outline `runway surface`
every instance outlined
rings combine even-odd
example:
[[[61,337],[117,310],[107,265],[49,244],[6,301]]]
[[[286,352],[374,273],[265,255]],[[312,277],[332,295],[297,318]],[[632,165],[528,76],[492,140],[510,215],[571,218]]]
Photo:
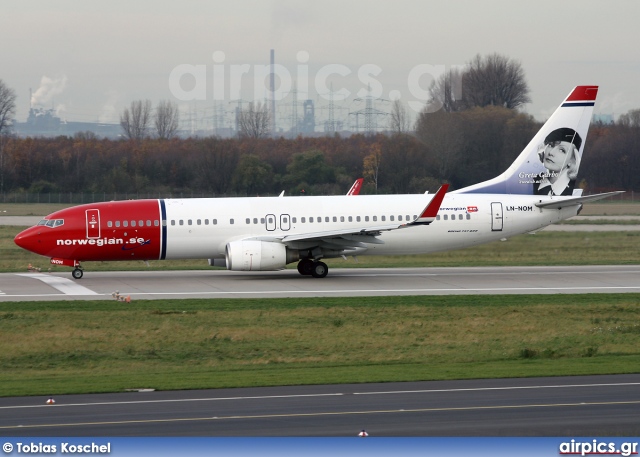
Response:
[[[326,297],[339,296],[443,295],[460,294],[506,294],[607,293],[640,292],[640,266],[618,266],[503,267],[363,269],[356,268],[332,269],[326,278],[320,279],[299,275],[295,269],[272,272],[235,272],[224,270],[115,272],[98,272],[86,271],[83,280],[73,280],[70,273],[0,273],[0,301],[112,299],[112,293],[116,291],[133,299],[202,298]]]
[[[355,436],[363,428],[372,436],[638,436],[640,432],[640,375],[603,376],[428,382],[259,388],[160,392],[134,392],[115,394],[59,396],[54,406],[46,405],[46,397],[0,398],[0,435],[9,436]]]

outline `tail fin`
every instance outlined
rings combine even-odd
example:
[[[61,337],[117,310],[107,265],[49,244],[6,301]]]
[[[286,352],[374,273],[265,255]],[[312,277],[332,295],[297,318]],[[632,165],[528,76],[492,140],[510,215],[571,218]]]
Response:
[[[496,178],[458,190],[451,193],[482,193],[548,195],[572,195],[575,186],[577,175],[598,89],[598,86],[577,86],[556,110],[508,169]]]

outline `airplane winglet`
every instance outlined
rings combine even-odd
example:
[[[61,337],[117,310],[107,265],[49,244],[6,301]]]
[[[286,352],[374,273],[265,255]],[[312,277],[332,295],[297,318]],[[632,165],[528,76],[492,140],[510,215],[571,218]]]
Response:
[[[346,195],[359,195],[362,186],[363,180],[363,178],[358,178],[354,183]]]
[[[437,191],[434,196],[426,207],[422,212],[421,215],[408,225],[427,225],[435,220],[445,195],[449,187],[449,184],[443,184]]]

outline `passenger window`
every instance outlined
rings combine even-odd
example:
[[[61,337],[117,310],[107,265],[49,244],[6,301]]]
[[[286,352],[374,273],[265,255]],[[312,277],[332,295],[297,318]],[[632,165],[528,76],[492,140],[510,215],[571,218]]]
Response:
[[[365,222],[368,222],[369,220],[369,216],[365,216]]]
[[[313,223],[314,222],[314,218],[312,217],[310,217],[309,220],[310,223]]]
[[[116,227],[120,227],[120,221],[116,221],[115,224]]]
[[[234,223],[234,219],[232,219],[234,218],[230,219],[230,224],[233,225]]]
[[[217,225],[217,219],[213,219],[212,222],[213,225]]]
[[[384,215],[382,216],[381,217],[381,221],[386,221],[386,217]]]
[[[152,227],[150,226],[152,225],[150,220],[147,220],[146,222],[146,226],[148,227]]]
[[[330,218],[329,217],[325,217],[325,222],[328,222],[326,223],[330,222]]]
[[[207,219],[204,220],[204,225],[209,225],[209,220]]]
[[[349,216],[348,219],[349,222],[352,222],[353,221],[353,217],[351,216]]]
[[[190,218],[188,221],[188,225],[191,226],[192,225],[192,221]]]
[[[174,226],[175,226],[175,220],[171,220],[171,225]]]
[[[180,226],[184,225],[184,221],[183,220],[179,220],[179,224]]]
[[[247,225],[251,223],[250,218],[246,218],[246,223]]]
[[[128,227],[128,221],[124,220],[126,221],[123,221],[123,227]]]
[[[401,215],[398,216],[398,221],[402,221],[403,219]]]
[[[301,223],[305,223],[306,222],[306,218],[305,217],[301,217]]]
[[[108,221],[107,223],[107,227],[111,228],[113,224],[112,221]]]
[[[446,215],[443,215],[443,219],[446,220],[448,220],[448,215],[444,214]]]
[[[373,216],[372,220],[373,218],[373,221],[377,221],[377,216]]]
[[[469,220],[470,220],[470,215],[468,212],[466,215],[466,219]]]
[[[333,216],[333,222],[337,222],[337,217],[335,216]]]
[[[462,220],[463,219],[463,215],[461,214],[459,214],[458,217],[459,220]]]
[[[261,224],[265,224],[265,218],[261,218],[260,221]]]
[[[134,220],[132,221],[131,222],[131,227],[136,227],[136,221]]]
[[[436,220],[440,220],[441,216],[439,215],[437,215],[436,218]]]
[[[357,216],[356,219],[357,222],[360,222],[361,220],[361,216]]]
[[[345,222],[345,220],[344,216],[341,216],[340,218],[340,222]]]
[[[197,225],[201,225],[201,220],[199,219],[197,219],[196,223]]]
[[[292,223],[295,223],[293,224],[297,223],[297,219],[296,217],[292,217]]]

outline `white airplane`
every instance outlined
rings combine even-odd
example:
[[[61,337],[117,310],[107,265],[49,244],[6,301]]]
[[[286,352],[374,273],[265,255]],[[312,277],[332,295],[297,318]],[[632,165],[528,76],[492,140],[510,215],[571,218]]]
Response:
[[[296,262],[300,274],[321,278],[327,276],[328,268],[322,259],[361,255],[402,255],[428,253],[472,246],[538,230],[548,225],[577,215],[585,202],[598,200],[619,193],[613,192],[583,197],[574,186],[597,93],[598,86],[578,86],[569,95],[508,169],[496,178],[446,194],[448,186],[444,185],[434,194],[341,196],[172,199],[117,201],[81,205],[52,213],[15,237],[15,243],[24,249],[49,257],[52,264],[73,267],[73,278],[80,279],[83,275],[81,261],[193,259],[208,259],[210,265],[237,271],[262,271],[283,269],[288,264]]]

